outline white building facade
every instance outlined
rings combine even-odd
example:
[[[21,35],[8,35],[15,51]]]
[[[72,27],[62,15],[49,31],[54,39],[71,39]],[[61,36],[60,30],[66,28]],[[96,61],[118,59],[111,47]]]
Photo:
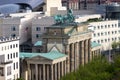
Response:
[[[102,45],[102,51],[105,51],[113,48],[111,46],[114,41],[118,42],[119,40],[120,42],[120,30],[119,21],[117,20],[108,20],[110,21],[106,21],[94,22],[88,24],[90,24],[88,29],[91,29],[93,31],[92,36],[92,40],[90,41],[98,43]]]
[[[0,80],[17,80],[15,79],[19,78],[19,38],[18,37],[10,38],[12,37],[8,38],[10,37],[6,38],[2,37],[0,39]]]

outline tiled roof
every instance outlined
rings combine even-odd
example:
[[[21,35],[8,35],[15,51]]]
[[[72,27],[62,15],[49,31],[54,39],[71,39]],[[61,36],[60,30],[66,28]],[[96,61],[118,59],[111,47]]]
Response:
[[[33,45],[36,46],[41,46],[42,45],[42,41],[38,41]]]
[[[95,42],[91,42],[91,47],[93,48],[99,46],[100,46],[102,45]]]
[[[47,53],[31,53],[21,52],[20,54],[20,58],[33,58],[31,57],[39,56],[52,60],[60,58],[67,56],[67,55],[64,54],[57,51],[51,51]]]

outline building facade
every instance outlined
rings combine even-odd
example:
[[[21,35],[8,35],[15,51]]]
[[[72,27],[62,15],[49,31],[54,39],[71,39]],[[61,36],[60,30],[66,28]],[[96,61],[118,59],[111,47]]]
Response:
[[[111,44],[112,46],[112,42],[116,41],[117,43],[120,39],[120,27],[119,29],[120,25],[119,27],[119,21],[117,20],[107,20],[109,21],[105,20],[107,21],[94,22],[90,23],[89,28],[90,29],[93,31],[92,36],[92,42],[95,42],[101,44],[102,48],[102,51],[104,51],[112,49]]]
[[[25,80],[28,80],[29,77],[29,80],[58,80],[67,73],[74,71],[79,68],[79,65],[83,65],[88,63],[92,58],[91,57],[91,32],[87,29],[87,25],[83,24],[66,24],[64,25],[54,25],[47,27],[46,28],[46,32],[41,35],[42,40],[43,52],[46,52],[44,53],[37,53],[37,55],[35,54],[37,56],[33,56],[34,54],[35,53],[31,53],[27,54],[23,53],[20,55],[24,57],[29,57],[26,59],[22,59],[26,61],[21,61],[23,62],[27,61],[26,62],[24,66],[24,70],[23,69],[22,73],[27,75],[23,76]],[[54,53],[52,53],[51,52],[51,51],[55,51],[55,54],[59,56],[59,55],[58,52],[67,56],[68,57],[62,56],[64,57],[59,57],[58,60],[57,59],[57,58],[52,61],[58,63],[54,64],[53,63],[53,67],[52,69],[52,65],[48,65],[49,64],[52,62],[47,63],[49,62],[48,61],[38,56],[39,55],[45,58],[46,58],[47,55],[47,59],[48,58],[47,54],[50,53],[49,58],[51,55],[54,59]],[[38,46],[36,51],[38,51],[38,49],[42,49]],[[48,67],[48,69],[47,70],[47,65]],[[27,66],[28,64],[30,66]],[[54,69],[53,70],[53,71],[50,70]],[[25,68],[26,65],[27,67]],[[42,68],[42,72],[41,70]],[[48,76],[45,76],[46,75]]]
[[[15,79],[19,78],[20,74],[19,76],[19,38],[17,37],[11,38],[13,37],[0,37],[0,80],[17,80]]]

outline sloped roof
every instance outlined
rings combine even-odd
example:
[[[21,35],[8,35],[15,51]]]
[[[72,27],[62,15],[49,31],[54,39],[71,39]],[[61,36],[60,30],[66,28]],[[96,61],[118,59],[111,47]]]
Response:
[[[36,56],[40,56],[48,59],[53,60],[64,57],[68,56],[64,54],[59,52],[58,50],[52,49],[50,52],[46,53],[31,53],[21,52],[20,54],[20,58],[31,58]]]
[[[91,42],[91,47],[93,48],[99,46],[101,46],[101,44],[95,42]]]
[[[36,46],[42,46],[42,41],[38,41],[33,45]]]

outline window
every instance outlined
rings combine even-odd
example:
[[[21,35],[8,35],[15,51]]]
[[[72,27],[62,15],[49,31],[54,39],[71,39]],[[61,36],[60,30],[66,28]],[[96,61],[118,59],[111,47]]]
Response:
[[[101,24],[101,29],[103,29],[103,26]]]
[[[7,75],[11,75],[11,66],[8,66],[7,69]]]
[[[16,44],[16,47],[18,47],[18,44]]]
[[[107,42],[107,39],[105,39],[105,42]]]
[[[13,48],[15,48],[15,44],[14,43]]]
[[[44,31],[46,31],[46,27],[44,27]]]
[[[101,40],[101,43],[103,43],[103,40]]]
[[[96,37],[96,34],[94,32],[94,37]]]
[[[99,43],[100,43],[99,39],[98,42]]]
[[[12,45],[10,45],[11,50],[12,49]]]
[[[101,36],[103,36],[103,33],[101,33]]]
[[[12,52],[11,54],[11,60],[12,58]]]
[[[18,52],[16,52],[16,57],[18,57]]]
[[[13,69],[15,70],[15,62],[13,65]]]
[[[36,31],[40,31],[42,29],[40,27],[36,27]]]
[[[112,41],[114,41],[114,38],[112,38]]]
[[[39,34],[36,34],[36,38],[39,38]]]
[[[11,37],[16,37],[16,34],[11,34]]]
[[[113,34],[114,34],[113,30],[112,33]]]
[[[100,29],[100,26],[98,26],[98,29]]]
[[[18,69],[18,62],[16,62],[16,69]]]
[[[15,58],[15,53],[13,53],[13,58]]]
[[[114,27],[113,23],[112,26],[113,27]]]
[[[16,29],[14,25],[12,28],[12,31],[16,31]]]
[[[110,28],[110,25],[108,25],[108,28]]]
[[[107,28],[107,25],[105,25],[105,28]]]
[[[2,67],[0,67],[0,76],[4,76],[4,68]]]
[[[108,32],[108,36],[110,33],[111,32]]]
[[[9,53],[8,55],[8,61],[9,59]]]
[[[100,36],[99,32],[98,35],[99,36]]]

